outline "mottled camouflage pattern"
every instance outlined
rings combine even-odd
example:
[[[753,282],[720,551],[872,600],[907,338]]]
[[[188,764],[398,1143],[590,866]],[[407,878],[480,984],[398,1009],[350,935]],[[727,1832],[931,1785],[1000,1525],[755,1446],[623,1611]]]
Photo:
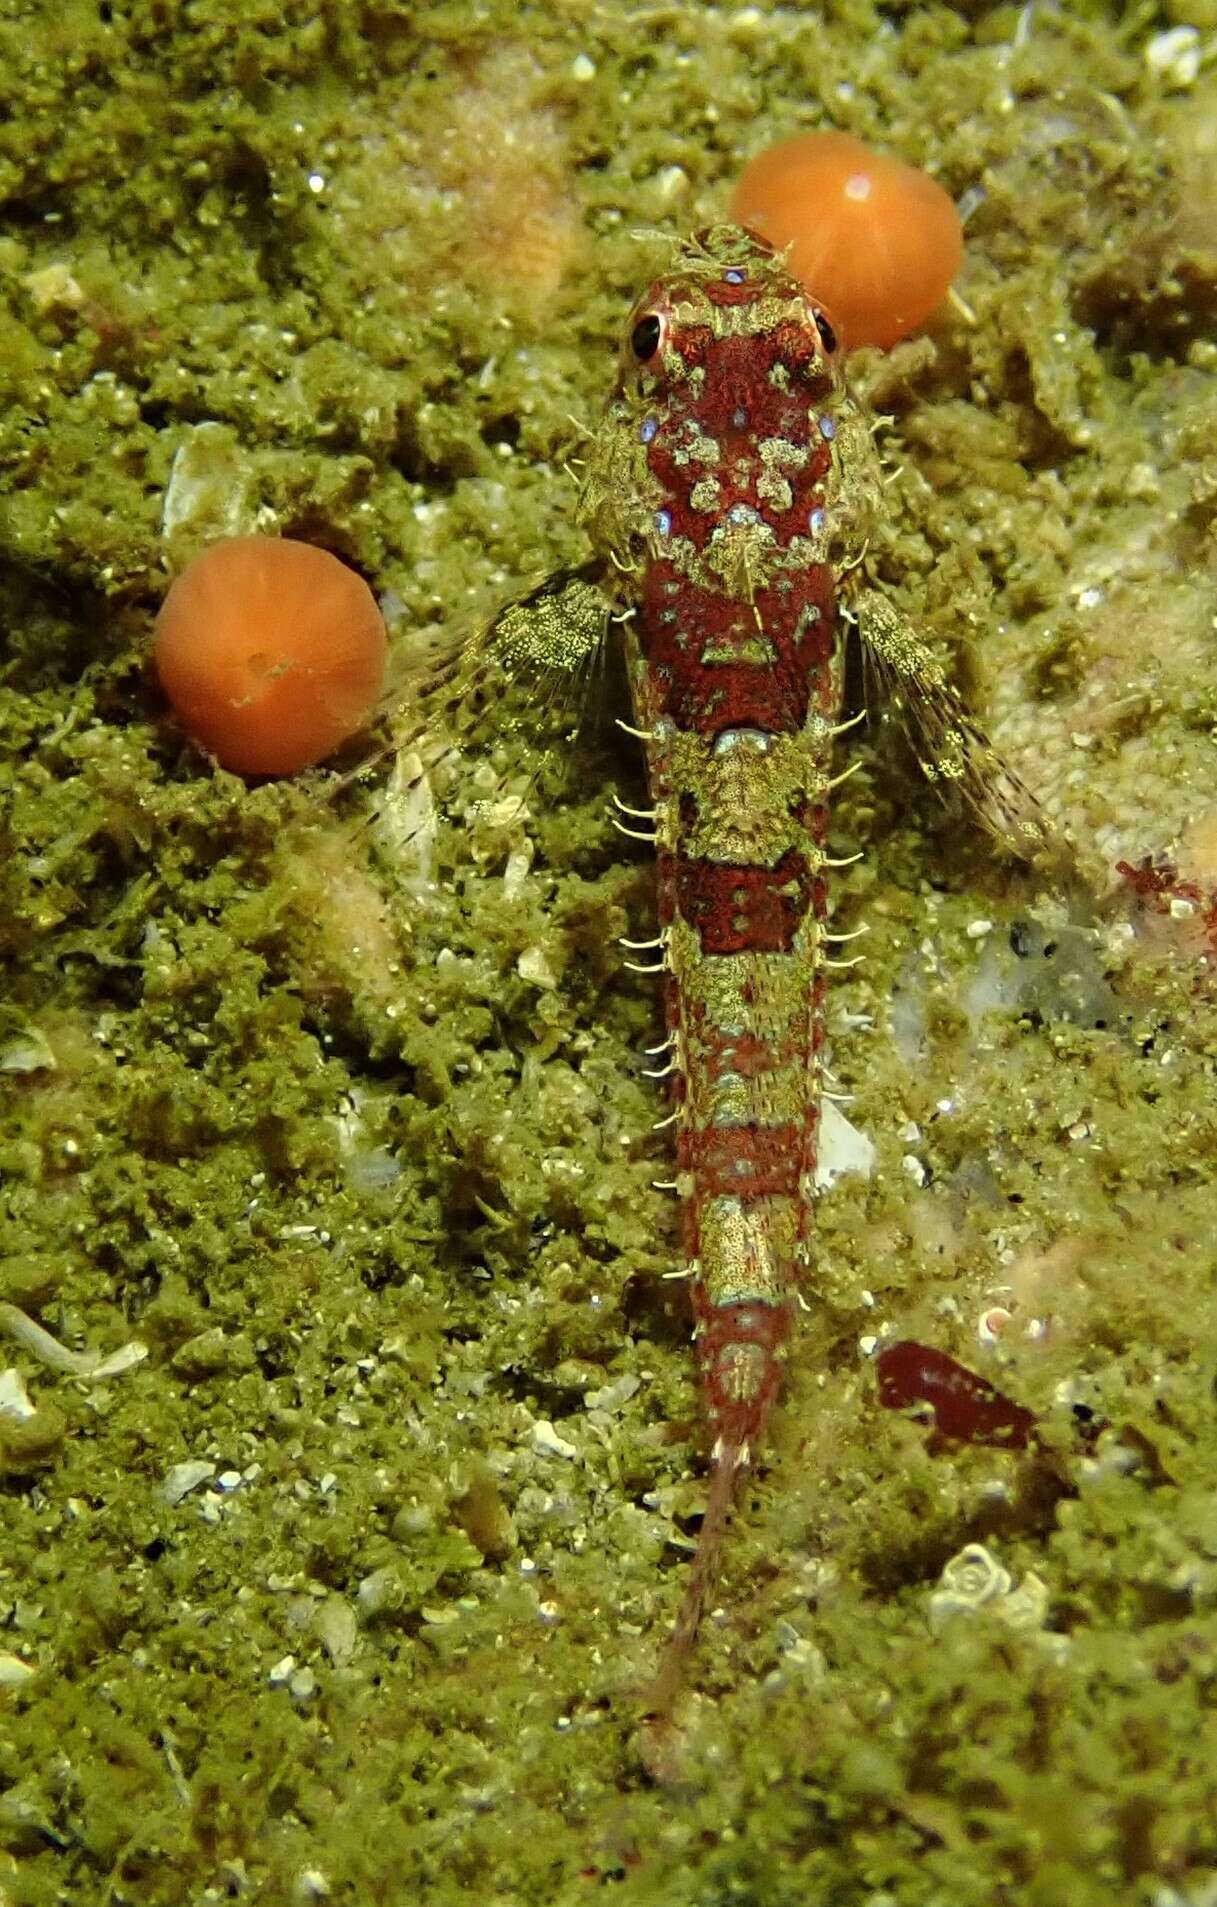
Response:
[[[736,227],[717,227],[686,246],[635,308],[626,331],[619,386],[587,458],[579,514],[617,579],[637,726],[645,740],[658,865],[659,947],[667,977],[667,1051],[677,1110],[677,1175],[702,1372],[717,1439],[710,1511],[656,1706],[668,1705],[714,1569],[734,1476],[765,1424],[800,1290],[811,1282],[810,1202],[816,1165],[826,941],[829,799],[844,674],[839,579],[859,563],[880,485],[871,435],[839,376],[832,325],[769,249]]]

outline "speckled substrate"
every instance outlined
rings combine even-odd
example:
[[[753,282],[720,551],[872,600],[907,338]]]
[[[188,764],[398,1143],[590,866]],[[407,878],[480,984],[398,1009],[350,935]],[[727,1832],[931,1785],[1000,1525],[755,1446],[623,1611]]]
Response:
[[[1204,0],[1120,30],[1091,10],[508,6],[199,3],[186,11],[107,0],[0,21],[0,189],[4,834],[0,1293],[78,1351],[148,1345],[139,1366],[90,1384],[1,1341],[0,1643],[0,1897],[7,1907],[471,1900],[516,1907],[612,1898],[671,1906],[1212,1907],[1217,1898],[1216,985],[1191,919],[1108,902],[1116,862],[1166,850],[1214,887],[1217,90]],[[871,568],[947,650],[1004,753],[1076,839],[1080,871],[1067,900],[1009,868],[926,791],[885,726],[841,797],[842,925],[869,920],[868,964],[838,990],[835,1065],[877,1159],[821,1202],[821,1270],[772,1446],[745,1498],[686,1704],[675,1785],[651,1787],[639,1759],[636,1700],[678,1599],[703,1487],[692,1372],[662,1133],[640,1050],[658,1037],[659,995],[621,967],[615,935],[648,932],[649,867],[608,825],[609,791],[638,800],[640,763],[606,718],[568,751],[560,724],[496,701],[431,773],[436,826],[410,765],[247,788],[183,744],[149,678],[149,627],[170,569],[217,532],[261,528],[314,539],[353,561],[387,601],[402,669],[537,572],[581,557],[562,463],[608,389],[621,319],[674,233],[715,215],[745,154],[792,130],[830,123],[892,148],[974,199],[961,297],[924,336],[855,366],[900,472]],[[866,1348],[886,1333],[940,1344],[1043,1414],[1056,1465],[987,1449],[929,1453],[923,1428],[878,1410]],[[943,1612],[941,1571],[975,1542],[992,1600]],[[1070,1422],[1077,1402],[1114,1425],[1088,1458]]]

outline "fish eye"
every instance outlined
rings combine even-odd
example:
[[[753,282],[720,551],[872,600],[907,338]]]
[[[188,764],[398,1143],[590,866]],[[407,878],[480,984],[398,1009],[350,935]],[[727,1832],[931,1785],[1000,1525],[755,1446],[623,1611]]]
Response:
[[[813,311],[813,318],[822,344],[826,352],[830,354],[835,353],[838,347],[838,339],[835,331],[826,314],[816,307]]]
[[[647,313],[636,322],[631,335],[631,349],[635,357],[642,363],[648,362],[657,352],[662,339],[663,327],[660,317],[654,313]]]

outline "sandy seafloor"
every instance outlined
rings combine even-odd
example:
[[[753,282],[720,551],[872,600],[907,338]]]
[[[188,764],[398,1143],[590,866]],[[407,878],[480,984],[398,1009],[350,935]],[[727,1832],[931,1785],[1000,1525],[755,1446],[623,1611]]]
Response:
[[[0,1758],[0,1899],[9,1907],[452,1901],[859,1907],[1197,1907],[1217,1901],[1216,1016],[1202,910],[1130,907],[1114,864],[1168,852],[1204,892],[1216,886],[1217,11],[1209,0],[1133,8],[408,4],[5,3],[0,13],[3,716],[1,1294],[79,1352],[148,1346],[138,1367],[88,1383],[1,1339]],[[925,790],[889,728],[872,726],[839,804],[840,923],[870,922],[867,964],[833,991],[833,1062],[874,1162],[823,1196],[818,1271],[781,1415],[744,1501],[685,1702],[675,1781],[656,1787],[639,1761],[638,1698],[684,1581],[705,1475],[673,1207],[643,1048],[661,1036],[656,984],[623,970],[615,935],[650,931],[648,852],[610,829],[608,795],[642,798],[611,667],[577,745],[517,697],[427,739],[429,780],[392,756],[344,791],[327,772],[249,788],[183,744],[148,672],[149,627],[169,573],[216,533],[257,528],[311,538],[351,560],[386,602],[399,669],[478,622],[527,577],[584,555],[562,466],[608,391],[621,320],[675,234],[718,214],[743,156],[791,130],[835,125],[926,165],[971,206],[960,310],[856,373],[898,472],[870,568],[945,654],[1001,750],[1077,844],[1069,901],[1003,860]],[[921,1426],[878,1409],[868,1348],[887,1335],[941,1345],[1041,1413],[1054,1461],[967,1446],[933,1453]],[[986,1546],[989,1601],[931,1602],[966,1545]],[[1080,1403],[1112,1426],[1089,1452],[1072,1427]]]

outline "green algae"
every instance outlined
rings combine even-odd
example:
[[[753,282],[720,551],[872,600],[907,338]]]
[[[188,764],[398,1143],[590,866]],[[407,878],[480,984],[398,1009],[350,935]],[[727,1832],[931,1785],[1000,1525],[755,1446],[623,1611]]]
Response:
[[[446,814],[426,857],[404,779],[243,786],[183,746],[148,677],[148,628],[168,570],[220,529],[274,528],[334,547],[387,593],[402,664],[579,548],[560,464],[604,397],[621,319],[661,252],[637,228],[689,229],[716,213],[743,153],[800,126],[831,122],[932,165],[957,195],[980,182],[959,313],[858,371],[899,467],[873,571],[956,661],[1004,751],[1078,843],[1080,889],[1103,895],[1115,862],[1170,848],[1212,886],[1214,313],[1212,79],[1164,96],[1144,59],[1145,16],[841,4],[827,10],[196,6],[186,18],[110,2],[0,20],[10,116],[0,128],[4,833],[5,1105],[0,1291],[74,1346],[149,1345],[145,1364],[95,1386],[54,1376],[14,1349],[37,1411],[0,1420],[0,1642],[37,1671],[0,1697],[0,1887],[12,1903],[587,1899],[601,1882],[641,1903],[1211,1903],[1215,1883],[1213,1277],[1216,1021],[1192,923],[1037,892],[927,795],[882,727],[842,799],[839,839],[867,853],[843,884],[843,913],[871,922],[868,965],[833,1010],[834,1062],[877,1161],[822,1199],[819,1272],[768,1465],[747,1493],[694,1677],[676,1785],[649,1787],[634,1738],[637,1698],[676,1600],[700,1502],[692,1373],[661,1135],[637,1053],[657,1038],[658,1002],[612,945],[648,920],[649,867],[608,825],[607,793],[639,788],[639,763],[601,722],[571,755],[520,706],[431,772]],[[1044,1414],[1056,1468],[988,1450],[931,1455],[919,1426],[879,1414],[860,1342],[882,1328],[944,1344]],[[1048,1587],[1048,1628],[1016,1634],[985,1610],[931,1634],[927,1604],[945,1562],[974,1540]],[[1091,1458],[1072,1434],[1074,1401],[1116,1426]],[[979,1344],[976,1322],[996,1302],[1013,1312],[998,1349]],[[166,1482],[186,1462],[215,1466],[178,1500]]]

